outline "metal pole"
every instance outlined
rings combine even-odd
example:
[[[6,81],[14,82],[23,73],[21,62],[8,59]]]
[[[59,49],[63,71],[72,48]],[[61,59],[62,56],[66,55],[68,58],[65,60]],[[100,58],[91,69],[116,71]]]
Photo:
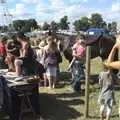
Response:
[[[85,87],[85,112],[84,116],[86,119],[89,115],[89,82],[90,68],[90,57],[91,59],[90,55],[91,57],[90,52],[90,46],[87,46],[86,57],[86,74]]]

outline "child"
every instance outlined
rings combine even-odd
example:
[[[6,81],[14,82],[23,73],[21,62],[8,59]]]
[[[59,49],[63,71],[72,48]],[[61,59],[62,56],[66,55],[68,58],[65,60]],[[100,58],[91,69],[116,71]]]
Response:
[[[85,60],[86,48],[84,41],[80,39],[81,40],[79,40],[73,45],[72,49],[73,55],[73,59],[70,64],[68,68],[68,70],[71,69],[71,68],[73,64],[76,59],[83,60],[84,61]]]
[[[75,91],[79,91],[81,86],[81,80],[84,80],[85,79],[84,68],[84,64],[86,51],[86,47],[85,43],[83,39],[79,39],[73,46],[72,50],[73,52],[73,59],[69,66],[68,70],[71,70],[72,76],[72,81],[73,87]]]
[[[108,70],[106,67],[104,71],[100,73],[99,78],[99,83],[101,87],[101,91],[98,102],[99,102],[100,106],[100,110],[101,120],[104,120],[104,115],[106,118],[105,120],[110,120],[110,117],[114,103],[115,103],[114,92],[114,81],[115,81],[117,77],[109,70]]]

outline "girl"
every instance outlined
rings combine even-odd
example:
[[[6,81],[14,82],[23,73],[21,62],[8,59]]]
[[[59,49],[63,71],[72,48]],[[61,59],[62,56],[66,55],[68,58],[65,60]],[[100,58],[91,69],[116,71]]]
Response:
[[[99,100],[98,101],[100,105],[100,112],[101,120],[104,120],[104,115],[105,117],[106,115],[106,119],[105,120],[110,120],[110,117],[114,103],[115,103],[114,92],[114,82],[117,78],[111,71],[106,68],[105,68],[103,72],[100,73],[99,78],[99,83],[101,87],[101,91],[99,96]]]
[[[56,79],[57,75],[56,77],[57,67],[57,59],[56,52],[58,51],[54,42],[53,41],[52,37],[50,35],[47,39],[47,44],[49,45],[45,46],[44,53],[44,61],[46,69],[46,75],[45,73],[46,78],[45,83],[48,78],[49,84],[49,88],[55,88]]]
[[[86,50],[86,46],[84,41],[83,38],[79,38],[79,40],[74,44],[72,49],[73,53],[73,59],[69,66],[68,70],[71,70],[72,76],[72,84],[73,88],[75,91],[79,91],[81,88],[81,80],[84,80],[85,78],[84,69],[84,65]]]

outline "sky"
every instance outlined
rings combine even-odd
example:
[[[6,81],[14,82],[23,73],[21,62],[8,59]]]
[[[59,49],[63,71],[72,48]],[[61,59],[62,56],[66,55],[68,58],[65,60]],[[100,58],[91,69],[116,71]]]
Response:
[[[120,25],[120,0],[6,0],[7,2],[7,7],[9,12],[13,15],[12,19],[14,20],[19,19],[23,19],[34,18],[39,22],[37,23],[41,24],[45,22],[51,22],[52,20],[56,20],[54,21],[59,22],[60,18],[66,15],[68,16],[69,20],[71,23],[83,16],[88,16],[89,18],[91,14],[94,13],[101,13],[105,21],[109,22],[114,21],[118,22]],[[2,14],[2,7],[1,5],[0,13]],[[1,23],[4,21],[2,20],[0,22]]]

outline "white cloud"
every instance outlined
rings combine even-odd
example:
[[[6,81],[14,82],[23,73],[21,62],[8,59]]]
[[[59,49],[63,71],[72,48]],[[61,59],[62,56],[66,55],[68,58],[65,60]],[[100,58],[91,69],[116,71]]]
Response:
[[[120,12],[120,2],[115,2],[117,3],[113,3],[112,6],[112,11],[115,12]]]
[[[13,16],[13,20],[20,19],[27,19],[32,17],[32,16],[31,12],[30,14],[25,4],[21,3],[17,3],[19,4],[16,4],[15,8],[9,10],[10,12]]]
[[[59,21],[62,16],[66,15],[69,17],[69,21],[72,22],[77,19],[80,19],[81,16],[88,16],[88,18],[91,14],[92,13],[97,12],[103,15],[104,20],[110,21],[114,20],[115,21],[120,21],[120,15],[119,17],[120,7],[120,2],[117,0],[116,0],[117,2],[110,0],[108,1],[112,1],[111,8],[109,7],[103,8],[105,9],[98,8],[94,8],[90,6],[87,6],[87,3],[96,0],[21,0],[16,4],[15,8],[14,8],[10,10],[12,14],[13,14],[15,19],[19,19],[19,18],[23,19],[33,17],[37,19],[39,21],[43,23],[43,22],[48,21],[46,22],[50,22],[53,20]],[[28,13],[33,10],[30,10],[29,12],[28,4],[34,4],[35,7],[33,13]],[[97,2],[101,4],[106,2],[107,4],[108,0],[97,0]],[[16,0],[8,0],[11,1],[18,1]],[[34,12],[34,16],[33,14]]]
[[[22,2],[24,2],[26,4],[36,4],[40,1],[38,0],[22,0]]]
[[[83,0],[83,2],[88,2],[88,0]]]
[[[78,3],[84,2],[88,2],[88,0],[70,0],[70,2],[74,3],[78,2],[76,3],[80,2]]]
[[[16,14],[21,15],[23,15],[26,11],[26,9],[25,4],[19,3],[20,4],[16,4],[16,6],[15,10]]]

